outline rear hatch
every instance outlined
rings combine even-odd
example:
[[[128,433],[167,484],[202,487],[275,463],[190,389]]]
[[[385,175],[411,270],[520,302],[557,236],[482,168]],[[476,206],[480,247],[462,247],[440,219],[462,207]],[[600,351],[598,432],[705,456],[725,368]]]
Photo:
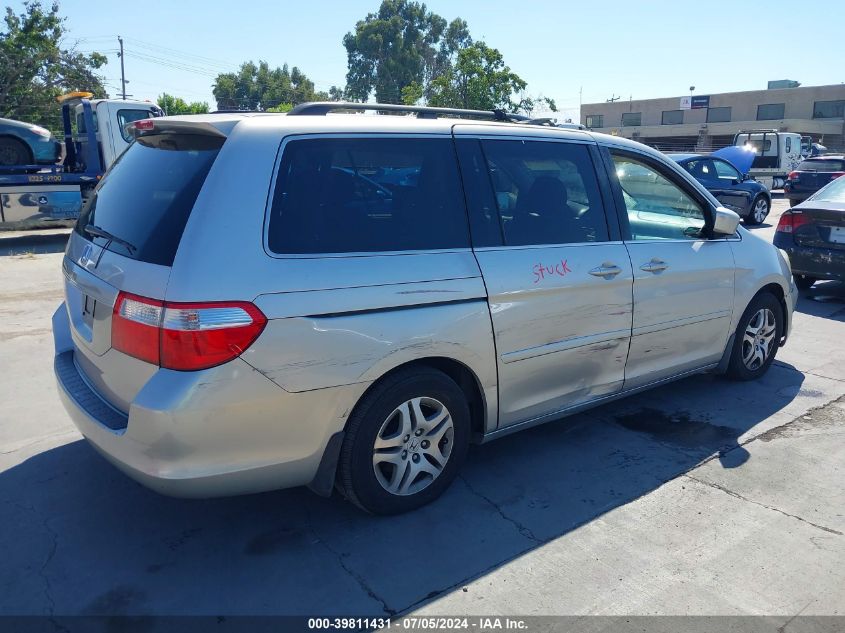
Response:
[[[803,161],[799,164],[795,172],[790,175],[790,184],[793,191],[811,193],[817,191],[834,179],[845,174],[845,160],[833,158],[825,159],[811,159]]]
[[[118,351],[112,344],[115,301],[122,292],[160,301],[164,299],[170,272],[183,232],[205,180],[225,140],[225,135],[211,126],[199,126],[196,130],[170,129],[157,123],[158,129],[138,138],[110,168],[81,214],[70,239],[63,264],[66,303],[75,345],[74,357],[78,368],[96,391],[115,408],[125,413],[138,392],[158,368],[158,364]]]
[[[842,204],[819,201],[815,203],[805,203],[793,211],[796,215],[796,220],[800,215],[801,219],[797,222],[793,220],[795,225],[794,234],[795,243],[800,246],[841,250],[845,250],[845,211]]]

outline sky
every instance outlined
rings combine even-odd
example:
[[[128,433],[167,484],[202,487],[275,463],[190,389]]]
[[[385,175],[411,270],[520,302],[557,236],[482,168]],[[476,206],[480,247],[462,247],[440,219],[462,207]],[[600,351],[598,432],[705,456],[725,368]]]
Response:
[[[528,83],[527,95],[553,97],[561,111],[560,118],[578,118],[578,104],[600,102],[615,96],[635,99],[687,95],[692,85],[698,95],[765,88],[769,79],[794,79],[806,86],[845,82],[845,49],[842,45],[845,22],[845,1],[799,2],[792,0],[623,1],[583,2],[471,0],[433,0],[425,3],[429,9],[449,20],[459,16],[467,21],[472,37],[500,50],[506,63]],[[109,57],[105,72],[109,94],[118,95],[120,83],[120,61],[116,54],[118,34],[124,37],[127,92],[138,98],[154,100],[162,91],[215,106],[211,90],[215,74],[236,69],[245,60],[266,60],[273,67],[286,63],[300,68],[322,90],[345,83],[346,53],[341,40],[361,18],[377,10],[380,0],[321,0],[316,2],[204,0],[146,0],[142,3],[113,0],[62,0],[60,6],[69,31],[67,39],[83,51],[100,51]],[[19,10],[21,1],[10,3]]]

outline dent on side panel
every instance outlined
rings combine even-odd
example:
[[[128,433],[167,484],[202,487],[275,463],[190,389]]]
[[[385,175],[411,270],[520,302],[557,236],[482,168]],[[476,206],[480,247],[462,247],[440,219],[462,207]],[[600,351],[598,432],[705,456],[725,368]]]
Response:
[[[487,303],[484,298],[472,300],[322,316],[309,316],[272,319],[258,341],[241,357],[288,392],[299,392],[377,380],[390,370],[413,360],[435,357],[452,359],[465,365],[476,375],[486,400],[488,422],[496,420],[496,395],[497,379],[494,345]]]

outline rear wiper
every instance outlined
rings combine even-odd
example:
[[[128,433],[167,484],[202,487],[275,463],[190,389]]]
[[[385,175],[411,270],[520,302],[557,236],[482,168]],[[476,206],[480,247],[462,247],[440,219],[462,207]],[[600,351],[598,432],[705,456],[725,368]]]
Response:
[[[133,244],[95,225],[89,224],[84,226],[82,230],[89,235],[102,238],[107,239],[109,243],[114,242],[120,244],[128,249],[132,253],[138,250]]]

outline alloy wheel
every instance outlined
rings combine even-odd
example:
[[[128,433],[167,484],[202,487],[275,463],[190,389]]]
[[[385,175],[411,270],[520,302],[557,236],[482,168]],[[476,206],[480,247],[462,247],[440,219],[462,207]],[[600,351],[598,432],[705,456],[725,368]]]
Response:
[[[777,327],[774,313],[769,308],[763,308],[754,313],[747,325],[743,336],[742,349],[742,361],[749,370],[756,371],[765,363],[771,354],[774,347]]]
[[[760,197],[755,204],[753,211],[753,215],[755,222],[759,224],[763,222],[767,216],[769,211],[769,204],[765,198]]]
[[[373,468],[378,482],[389,493],[400,496],[413,495],[428,487],[443,471],[451,455],[454,442],[454,424],[450,412],[439,400],[427,397],[417,397],[406,401],[394,409],[381,426],[376,436],[373,449]]]

